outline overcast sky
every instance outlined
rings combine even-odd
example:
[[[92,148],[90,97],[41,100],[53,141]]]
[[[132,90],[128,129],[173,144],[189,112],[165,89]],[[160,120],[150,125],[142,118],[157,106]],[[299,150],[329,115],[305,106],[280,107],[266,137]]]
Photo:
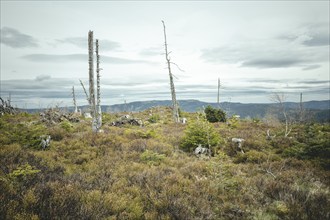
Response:
[[[56,105],[65,106],[72,106],[71,89],[75,86],[79,106],[87,104],[79,79],[88,87],[88,58],[87,37],[89,29],[94,31],[94,38],[99,39],[101,60],[101,82],[102,104],[106,105],[145,100],[171,100],[169,79],[164,56],[164,38],[161,20],[165,20],[170,59],[185,71],[181,71],[176,66],[172,67],[175,77],[175,84],[178,100],[189,99],[217,102],[217,78],[221,80],[220,101],[227,101],[249,103],[270,102],[270,95],[275,92],[285,93],[289,101],[299,101],[299,94],[303,92],[305,101],[329,99],[329,1],[173,1],[7,1],[1,1],[1,97],[6,98],[10,92],[13,103],[19,107],[47,107]]]

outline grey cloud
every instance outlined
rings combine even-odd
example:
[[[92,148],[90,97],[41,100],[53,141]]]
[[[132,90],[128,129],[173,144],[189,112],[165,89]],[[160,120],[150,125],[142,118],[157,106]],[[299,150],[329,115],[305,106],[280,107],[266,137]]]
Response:
[[[236,41],[219,47],[211,48],[206,48],[201,51],[201,58],[208,62],[219,63],[237,64],[242,67],[269,68],[278,68],[299,67],[303,70],[311,70],[321,67],[320,62],[328,62],[329,58],[329,52],[327,47],[316,47],[321,46],[329,45],[329,24],[322,24],[318,25],[304,25],[301,27],[297,27],[298,30],[294,30],[290,33],[272,38],[257,41],[257,40]],[[298,36],[296,32],[301,30],[308,30]]]
[[[329,84],[330,82],[329,80],[305,80],[303,81],[299,81],[299,83],[306,84],[316,85],[319,84]]]
[[[243,62],[241,66],[246,67],[266,68],[279,68],[297,66],[295,65],[303,63],[303,61],[299,59],[257,59],[255,60],[254,60]]]
[[[35,80],[41,82],[42,81],[51,79],[51,76],[49,75],[41,75],[37,76]]]
[[[62,55],[44,54],[30,54],[20,57],[22,58],[29,61],[36,62],[68,62],[77,61],[81,62],[86,61],[88,57],[87,54],[76,54]]]
[[[324,88],[313,89],[309,90],[308,93],[315,94],[328,94],[328,100],[330,97],[329,95],[330,91],[329,87],[322,87]]]
[[[86,36],[86,38],[82,37],[70,37],[68,38],[55,40],[60,43],[65,43],[74,45],[80,48],[87,49],[88,41]],[[114,41],[106,40],[99,40],[99,50],[102,51],[106,51],[115,50],[121,47],[120,43]]]
[[[312,47],[315,46],[326,46],[330,45],[329,38],[330,37],[328,32],[315,32],[317,33],[312,33],[300,35],[283,35],[277,38],[283,40],[285,40],[291,42],[297,41],[303,45]]]
[[[297,36],[293,35],[281,35],[276,38],[280,40],[293,41],[297,39]]]
[[[22,33],[15,29],[7,27],[3,27],[1,30],[1,43],[10,47],[15,48],[21,48],[38,47],[37,39],[36,39],[29,35],[25,34]]]
[[[261,78],[263,79],[245,79],[249,82],[253,82],[254,84],[254,82],[267,83],[283,83],[283,80],[279,80],[271,79]]]
[[[240,64],[241,67],[253,67],[261,69],[272,68],[303,67],[303,70],[308,70],[315,69],[321,66],[317,64],[312,64],[316,58],[314,57],[312,52],[308,53],[298,54],[296,52],[285,49],[281,50],[277,48],[260,48],[256,45],[249,46],[245,45],[240,48],[235,46],[221,47],[209,49],[202,50],[202,58],[208,62],[221,63]]]
[[[217,89],[217,85],[216,84],[212,86],[208,85],[192,85],[186,84],[182,85],[178,84],[177,83],[176,88],[180,88],[182,90],[208,90],[208,89],[211,90]]]
[[[304,24],[299,27],[301,29],[305,29],[304,33],[296,34],[297,33],[286,34],[279,36],[278,39],[283,40],[285,40],[291,42],[296,41],[302,44],[303,45],[312,47],[317,46],[326,46],[330,45],[329,27],[329,23],[320,23],[318,24]]]
[[[41,76],[37,76],[35,80],[30,79],[14,80],[3,80],[2,84],[2,88],[3,90],[12,91],[21,91],[26,92],[32,90],[55,90],[59,89],[60,92],[64,87],[66,87],[74,85],[74,81],[70,79],[49,78],[51,77],[47,75],[43,75]]]
[[[310,79],[302,80],[298,81],[293,79],[284,79],[286,80],[280,79],[276,80],[263,78],[259,78],[255,79],[241,79],[244,81],[251,83],[253,83],[253,87],[255,88],[255,85],[258,84],[267,84],[267,88],[270,88],[271,85],[268,84],[303,84],[316,85],[326,84],[330,83],[330,81],[328,80],[324,80]]]
[[[116,87],[122,87],[127,86],[131,87],[138,86],[142,86],[148,84],[154,84],[158,86],[167,85],[168,85],[168,80],[166,79],[159,78],[159,79],[147,77],[138,77],[133,80],[116,80],[104,79],[102,80],[102,84],[109,86]]]
[[[307,46],[326,46],[330,45],[330,41],[329,37],[330,39],[329,33],[319,33],[312,36],[311,35],[311,39],[304,41],[303,44]]]
[[[79,62],[85,62],[89,59],[87,54],[70,54],[64,55],[44,54],[30,54],[20,57],[22,58],[29,61],[36,62],[74,62],[72,61]],[[139,60],[120,58],[116,57],[104,56],[100,56],[100,62],[102,62],[112,64],[136,64],[140,63],[149,64],[154,64],[156,63],[150,61],[144,60]]]
[[[42,100],[44,106],[62,102],[62,106],[65,105],[72,106],[71,87],[75,86],[78,105],[87,105],[84,93],[80,85],[78,80],[70,79],[50,78],[43,81],[36,81],[35,79],[17,80],[3,80],[2,85],[2,92],[5,93],[11,92],[13,101],[20,100],[21,106],[27,105],[31,107],[38,107],[38,101]],[[123,103],[123,100],[132,101],[170,99],[170,93],[169,86],[165,80],[156,85],[154,80],[147,81],[144,85],[139,80],[136,88],[133,83],[129,84],[124,83],[120,86],[111,85],[111,81],[103,80],[101,88],[102,105],[106,105],[118,103]],[[262,87],[255,84],[252,86],[231,86],[229,85],[221,91],[222,100],[227,100],[228,97],[240,99],[248,97],[266,97],[276,90],[273,86]],[[217,93],[216,86],[200,85],[177,84],[177,99],[186,99],[190,98],[202,100],[205,99],[215,98]],[[329,90],[328,84],[315,84],[315,86],[303,86],[307,84],[300,85],[300,83],[307,83],[310,81],[303,81],[284,89],[286,94],[296,95],[300,92],[311,94],[321,95],[328,94]],[[327,83],[320,80],[319,83]]]
[[[2,92],[5,94],[11,92],[12,96],[13,103],[19,107],[26,107],[33,108],[40,107],[41,102],[45,108],[45,105],[53,105],[60,102],[67,100],[72,101],[71,89],[75,82],[70,79],[65,79],[51,78],[43,81],[37,81],[36,79],[14,80],[2,80]],[[80,97],[84,97],[82,93]]]
[[[301,70],[303,70],[308,71],[306,70],[311,70],[320,68],[321,66],[322,65],[314,64],[312,65],[308,65]]]

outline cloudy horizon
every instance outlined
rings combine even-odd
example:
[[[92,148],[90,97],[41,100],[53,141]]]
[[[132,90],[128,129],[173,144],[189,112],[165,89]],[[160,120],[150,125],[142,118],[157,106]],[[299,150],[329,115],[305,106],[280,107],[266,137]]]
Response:
[[[101,60],[101,87],[102,105],[110,105],[136,101],[153,100],[170,100],[169,78],[164,55],[163,29],[161,20],[165,21],[171,60],[180,66],[172,66],[178,100],[193,99],[209,102],[217,102],[217,79],[221,80],[220,102],[265,103],[271,102],[270,97],[274,92],[283,93],[287,96],[287,101],[299,101],[299,94],[304,93],[304,101],[330,99],[329,94],[329,1],[231,1],[170,1],[166,2],[146,1],[74,1],[68,2],[44,1],[1,1],[1,70],[0,97],[7,98],[10,94],[14,105],[23,108],[34,108],[54,106],[72,106],[72,86],[75,87],[78,105],[86,105],[87,101],[79,80],[88,86],[88,59],[87,36],[89,30],[94,31],[94,39],[99,39]]]

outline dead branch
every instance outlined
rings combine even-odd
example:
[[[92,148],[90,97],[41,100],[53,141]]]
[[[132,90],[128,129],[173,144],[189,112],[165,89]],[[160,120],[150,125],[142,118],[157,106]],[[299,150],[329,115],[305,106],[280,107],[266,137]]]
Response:
[[[80,80],[79,80],[83,89],[86,96],[86,98],[89,104],[90,100],[89,102],[89,97],[84,85],[82,81]]]
[[[181,72],[185,72],[185,71],[181,69],[178,65],[179,64],[173,63],[175,62],[170,62],[170,63],[175,65]]]

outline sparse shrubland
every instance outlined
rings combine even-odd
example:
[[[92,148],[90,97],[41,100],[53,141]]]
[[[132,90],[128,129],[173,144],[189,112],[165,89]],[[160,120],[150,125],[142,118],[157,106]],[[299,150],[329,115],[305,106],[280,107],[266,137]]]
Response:
[[[290,136],[284,137],[282,125],[264,123],[260,120],[238,120],[235,126],[220,122],[210,123],[202,116],[195,113],[183,113],[188,120],[188,125],[173,123],[171,110],[167,108],[153,108],[152,115],[147,111],[133,114],[138,118],[148,122],[143,126],[125,125],[121,127],[115,127],[110,124],[120,115],[103,114],[103,133],[93,133],[90,128],[91,121],[81,118],[79,122],[64,121],[56,124],[47,124],[40,121],[39,115],[24,114],[0,116],[0,219],[236,219],[330,219],[330,178],[329,174],[330,128],[329,124],[294,124]],[[198,158],[191,153],[198,144],[212,148],[213,156],[209,158]],[[43,151],[39,145],[41,135],[52,135],[51,147]],[[231,141],[233,137],[246,139],[243,145],[245,154],[241,153]],[[266,135],[268,128],[275,137],[267,140]]]

